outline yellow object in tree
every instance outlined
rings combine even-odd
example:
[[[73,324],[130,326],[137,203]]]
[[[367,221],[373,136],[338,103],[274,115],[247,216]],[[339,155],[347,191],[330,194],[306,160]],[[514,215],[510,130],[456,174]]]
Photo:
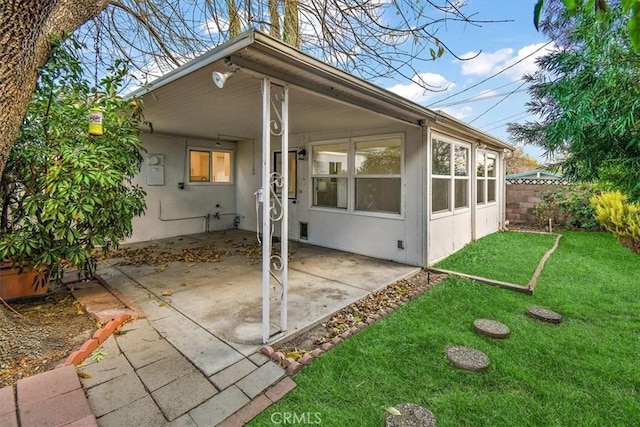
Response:
[[[100,107],[92,107],[89,112],[89,135],[94,136],[103,136],[103,115],[102,111]]]

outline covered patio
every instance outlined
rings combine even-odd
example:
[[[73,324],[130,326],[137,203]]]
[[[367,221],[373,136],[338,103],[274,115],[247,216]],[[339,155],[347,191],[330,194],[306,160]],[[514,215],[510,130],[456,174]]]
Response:
[[[262,311],[262,272],[260,247],[255,232],[232,230],[197,234],[124,245],[126,252],[132,253],[141,248],[151,249],[158,254],[162,252],[176,254],[185,250],[195,252],[208,250],[213,258],[220,258],[217,262],[166,261],[158,264],[120,265],[124,258],[112,258],[101,262],[98,272],[109,286],[121,293],[143,311],[155,328],[183,353],[197,352],[203,372],[211,374],[256,352],[261,347]],[[417,272],[419,268],[297,242],[290,242],[288,303],[289,309],[287,336],[301,331],[327,318],[333,313],[377,290]],[[274,292],[270,302],[271,334],[279,332],[280,304]],[[272,338],[281,339],[286,335],[282,333]]]

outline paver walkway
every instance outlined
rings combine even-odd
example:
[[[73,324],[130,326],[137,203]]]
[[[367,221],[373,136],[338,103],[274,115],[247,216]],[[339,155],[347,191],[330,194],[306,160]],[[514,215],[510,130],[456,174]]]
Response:
[[[250,419],[295,386],[292,380],[284,375],[284,370],[261,354],[254,354],[213,373],[202,371],[158,333],[146,319],[140,319],[127,324],[120,334],[111,337],[103,343],[104,358],[98,362],[89,358],[78,370],[90,404],[100,426],[106,427],[135,426],[216,426],[258,397],[261,404],[256,405],[251,417],[247,419],[248,411],[244,410],[244,423]],[[267,395],[260,395],[275,382],[279,384]]]

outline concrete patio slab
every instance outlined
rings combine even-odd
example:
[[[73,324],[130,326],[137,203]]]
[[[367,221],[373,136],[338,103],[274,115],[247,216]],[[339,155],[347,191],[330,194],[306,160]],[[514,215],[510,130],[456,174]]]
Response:
[[[196,408],[190,411],[189,414],[197,426],[214,426],[220,423],[245,405],[251,401],[239,388],[234,385],[224,390]]]
[[[100,427],[120,427],[124,426],[147,427],[156,427],[166,425],[166,420],[152,399],[149,395],[145,396],[105,415],[99,418],[99,423]]]
[[[84,388],[90,388],[118,377],[134,374],[134,370],[123,355],[119,354],[112,358],[109,358],[100,362],[84,366],[78,368],[78,371],[86,375],[84,375],[79,378]]]
[[[236,383],[237,387],[241,389],[248,397],[253,398],[284,376],[285,372],[281,367],[273,363],[267,363]]]
[[[210,377],[210,379],[219,390],[222,390],[242,379],[254,371],[259,367],[248,359],[242,359],[242,360],[232,365],[218,373]]]
[[[192,372],[166,385],[152,393],[152,396],[169,421],[173,420],[186,413],[213,396],[218,392],[214,386],[199,372]]]
[[[106,414],[119,409],[131,403],[148,395],[140,379],[135,375],[118,377],[105,383],[101,384],[87,390],[87,398],[96,417],[100,417]]]
[[[195,367],[183,356],[177,353],[171,355],[157,361],[142,368],[136,372],[149,391],[154,391],[188,374],[196,372]]]
[[[166,425],[165,427],[198,427],[194,420],[191,418],[189,414],[186,414],[178,418],[167,424]]]
[[[158,320],[154,323],[160,333],[164,336],[199,369],[206,375],[209,376],[242,359],[243,355],[235,350],[195,323],[183,316],[175,315],[167,318]]]
[[[138,369],[152,363],[173,353],[173,348],[166,340],[163,339],[152,342],[146,342],[142,341],[139,346],[139,348],[133,349],[125,352],[127,358],[134,368]]]
[[[148,266],[117,265],[118,258],[100,264],[99,272],[104,280],[136,304],[153,321],[172,318],[171,308],[186,317],[245,356],[255,353],[262,344],[262,283],[260,259],[255,258],[259,253],[255,234],[240,230],[228,230],[132,244],[124,246],[135,249],[148,247],[176,252],[186,248],[196,248],[203,245],[215,246],[216,250],[225,254],[219,262],[211,263],[170,262],[162,266]],[[287,334],[295,333],[324,318],[343,307],[395,281],[417,272],[418,268],[296,242],[290,242],[288,325]],[[280,307],[278,301],[271,301],[271,335],[279,332]],[[251,249],[253,256],[247,256],[247,248]]]

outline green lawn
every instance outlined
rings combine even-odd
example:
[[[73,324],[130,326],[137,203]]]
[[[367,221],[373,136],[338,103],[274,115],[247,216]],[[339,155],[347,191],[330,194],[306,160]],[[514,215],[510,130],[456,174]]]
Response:
[[[434,412],[439,426],[557,426],[578,425],[605,426],[640,425],[640,257],[621,245],[612,237],[603,233],[566,232],[558,249],[548,261],[532,296],[456,278],[450,278],[322,356],[294,378],[299,386],[252,422],[251,426],[269,426],[282,421],[285,412],[309,419],[317,413],[325,426],[381,426],[386,407],[403,402],[413,402],[427,407]],[[445,347],[452,344],[472,346],[486,352],[492,364],[484,373],[463,372],[450,367],[443,354]],[[513,334],[508,340],[493,340],[479,336],[473,330],[472,323],[475,318],[490,318],[507,323]],[[562,313],[566,320],[559,326],[540,323],[524,316],[525,308],[535,303]],[[485,262],[488,271],[506,269],[510,263],[535,255],[534,268],[540,257],[528,251],[530,245],[517,245],[523,251],[507,252],[509,262],[499,257]],[[470,258],[463,255],[486,243],[483,238],[456,256],[457,261],[445,260],[448,269],[463,270]],[[512,246],[511,239],[518,240],[523,237],[516,233],[502,233],[491,247]],[[520,282],[514,274],[500,279]]]
[[[507,232],[499,232],[488,236],[482,239],[436,264],[437,268],[465,273],[477,276],[523,285],[527,285],[544,254],[551,249],[556,239],[556,235],[533,233]]]

